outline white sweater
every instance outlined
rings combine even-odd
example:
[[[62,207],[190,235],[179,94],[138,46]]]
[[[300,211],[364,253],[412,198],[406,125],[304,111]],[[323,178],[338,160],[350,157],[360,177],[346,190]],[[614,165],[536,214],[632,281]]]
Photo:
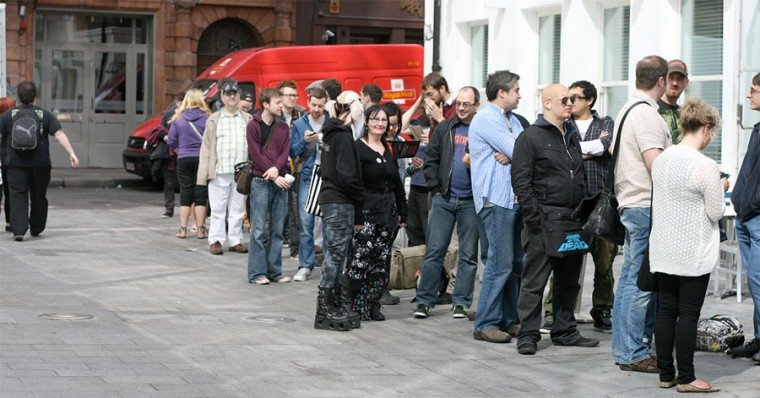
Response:
[[[712,272],[718,263],[720,242],[718,223],[724,212],[725,204],[717,163],[693,148],[683,145],[675,145],[668,148],[654,161],[652,171],[653,189],[652,220],[652,230],[649,241],[650,245],[650,264],[651,272],[660,272],[672,275],[687,276],[699,276]]]

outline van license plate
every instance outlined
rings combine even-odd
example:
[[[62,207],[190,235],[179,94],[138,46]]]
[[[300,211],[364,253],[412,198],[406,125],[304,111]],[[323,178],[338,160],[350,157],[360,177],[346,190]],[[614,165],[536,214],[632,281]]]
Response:
[[[135,164],[131,162],[126,162],[125,165],[126,170],[133,171],[135,170]]]

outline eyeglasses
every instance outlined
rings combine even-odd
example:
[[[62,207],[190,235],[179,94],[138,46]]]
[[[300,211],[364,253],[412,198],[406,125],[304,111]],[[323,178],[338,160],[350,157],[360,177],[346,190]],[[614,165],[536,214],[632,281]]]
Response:
[[[569,102],[571,104],[575,102],[576,100],[576,98],[572,98],[575,96],[570,96],[572,97],[564,97],[560,99],[560,103],[561,102],[563,106],[567,106]]]
[[[570,100],[571,99],[573,103],[577,102],[578,99],[586,100],[588,98],[586,97],[575,94],[574,94],[570,96]]]
[[[299,95],[297,94],[283,94],[284,97],[297,98],[298,98]]]
[[[475,105],[475,103],[463,102],[456,101],[455,104],[456,108],[461,107],[465,109],[468,109],[474,105]]]
[[[378,124],[387,124],[389,119],[372,117],[368,119]]]

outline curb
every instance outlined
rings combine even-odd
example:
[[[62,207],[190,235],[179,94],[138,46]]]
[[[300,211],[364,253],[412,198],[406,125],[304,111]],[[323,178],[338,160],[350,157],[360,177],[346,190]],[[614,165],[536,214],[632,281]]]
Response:
[[[129,187],[141,187],[145,185],[144,181],[141,179],[126,179],[103,177],[105,178],[70,178],[52,177],[48,186],[50,188],[106,188]]]

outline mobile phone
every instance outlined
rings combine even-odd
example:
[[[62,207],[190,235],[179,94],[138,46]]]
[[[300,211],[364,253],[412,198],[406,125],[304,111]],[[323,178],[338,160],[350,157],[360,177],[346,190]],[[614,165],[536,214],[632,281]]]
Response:
[[[720,172],[720,178],[723,179],[728,179],[730,176],[730,174],[724,172]]]

